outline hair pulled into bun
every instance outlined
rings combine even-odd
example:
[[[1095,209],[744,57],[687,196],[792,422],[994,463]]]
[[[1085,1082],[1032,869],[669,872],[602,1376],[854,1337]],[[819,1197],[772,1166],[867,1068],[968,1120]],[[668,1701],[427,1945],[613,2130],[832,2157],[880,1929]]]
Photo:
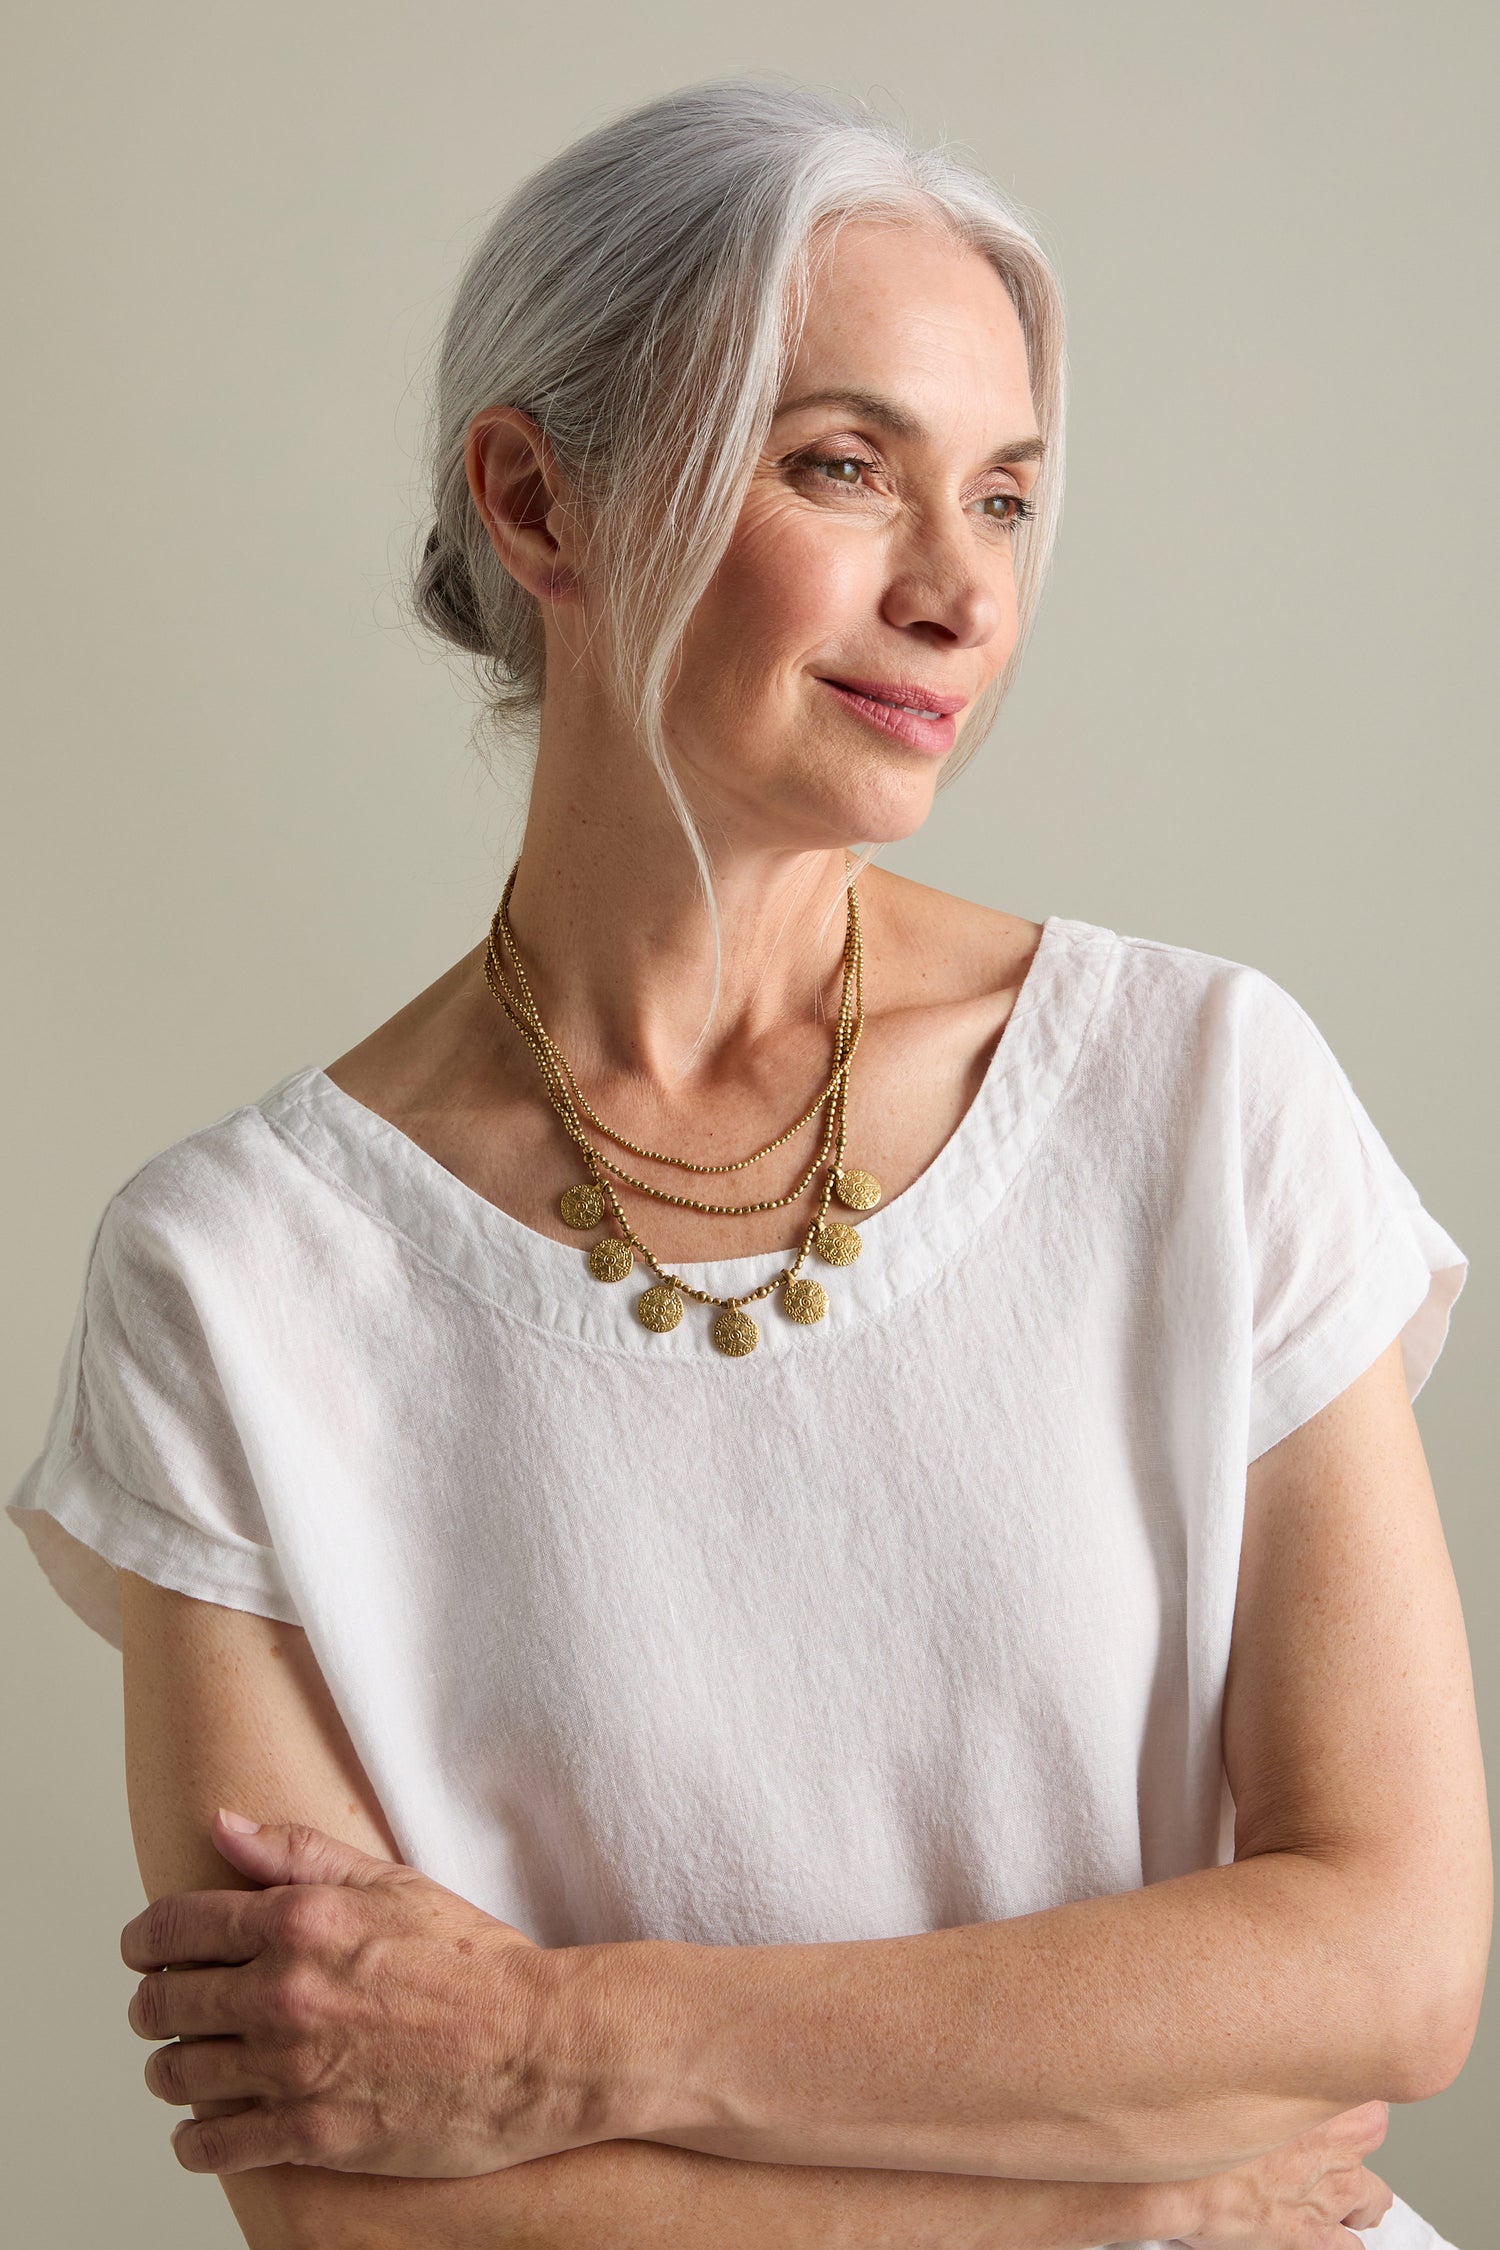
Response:
[[[1062,482],[1066,372],[1062,289],[1027,215],[987,177],[943,148],[922,149],[865,101],[770,73],[748,73],[674,89],[588,132],[525,179],[493,216],[462,271],[440,341],[427,451],[431,498],[409,581],[417,621],[476,661],[498,727],[540,720],[547,648],[540,602],[505,571],[472,498],[464,465],[469,427],[485,407],[517,405],[540,427],[578,508],[580,578],[590,656],[656,772],[694,857],[713,927],[718,992],[719,924],[711,865],[669,754],[662,709],[689,620],[726,552],[795,352],[823,259],[848,220],[935,225],[988,259],[1010,293],[1026,339],[1035,415],[1047,449],[1033,493],[1034,517],[1015,532],[1018,631],[1010,660],[976,703],[947,783],[983,740],[1007,693],[1031,629],[1055,543]]]

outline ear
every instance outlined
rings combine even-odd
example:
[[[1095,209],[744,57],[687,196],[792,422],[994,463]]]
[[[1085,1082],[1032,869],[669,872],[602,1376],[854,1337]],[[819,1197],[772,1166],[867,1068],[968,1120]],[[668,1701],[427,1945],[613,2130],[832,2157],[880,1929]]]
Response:
[[[548,437],[534,418],[515,406],[497,405],[482,409],[469,425],[465,445],[465,469],[472,497],[497,554],[507,573],[543,603],[566,599],[578,585],[575,559],[567,530],[575,501],[571,486]]]

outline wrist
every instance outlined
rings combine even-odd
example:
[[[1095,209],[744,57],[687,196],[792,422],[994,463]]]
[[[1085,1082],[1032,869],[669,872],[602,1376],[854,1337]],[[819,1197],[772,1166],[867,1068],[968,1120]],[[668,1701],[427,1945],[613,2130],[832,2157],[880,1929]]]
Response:
[[[1139,2223],[1141,2239],[1156,2239],[1169,2242],[1187,2241],[1211,2229],[1211,2220],[1218,2207],[1213,2176],[1174,2182],[1143,2183],[1138,2190],[1141,2200]]]
[[[553,1948],[540,1955],[542,1994],[537,2037],[545,2075],[576,2122],[576,2145],[600,2141],[641,2139],[708,2121],[692,2115],[682,2063],[688,2022],[687,1967],[700,1948],[672,1941],[641,1940]]]

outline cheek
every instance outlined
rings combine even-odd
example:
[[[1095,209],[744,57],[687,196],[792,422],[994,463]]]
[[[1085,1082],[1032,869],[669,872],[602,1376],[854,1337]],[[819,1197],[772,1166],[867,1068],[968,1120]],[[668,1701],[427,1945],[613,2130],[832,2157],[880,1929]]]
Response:
[[[713,633],[730,662],[750,660],[762,674],[767,664],[794,662],[804,655],[835,645],[850,624],[866,614],[875,591],[871,575],[879,563],[873,544],[838,536],[838,529],[805,513],[771,509],[751,522],[742,524],[700,607],[713,613]]]

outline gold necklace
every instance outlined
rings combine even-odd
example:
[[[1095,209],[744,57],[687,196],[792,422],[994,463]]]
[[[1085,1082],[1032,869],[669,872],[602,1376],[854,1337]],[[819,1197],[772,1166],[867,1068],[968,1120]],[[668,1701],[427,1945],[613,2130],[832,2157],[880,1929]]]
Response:
[[[846,934],[844,981],[834,1066],[824,1090],[791,1128],[751,1155],[728,1163],[712,1164],[647,1149],[609,1128],[581,1093],[574,1073],[544,1027],[508,919],[508,902],[517,869],[513,869],[492,925],[485,971],[492,990],[526,1035],[549,1080],[556,1083],[611,1141],[637,1155],[692,1172],[715,1175],[747,1167],[786,1143],[830,1101],[842,1071],[847,1070],[860,1032],[857,1026],[850,1035],[851,1003],[862,984],[862,945],[856,900],[852,900]],[[598,1150],[599,1162],[625,1184],[650,1197],[711,1214],[733,1215],[786,1207],[803,1194],[829,1152],[835,1130],[832,1108],[820,1147],[800,1179],[786,1195],[745,1204],[722,1204],[674,1194],[638,1178]],[[567,1223],[585,1229],[601,1224],[604,1208],[601,1189],[587,1181],[566,1192],[561,1211]],[[846,1207],[863,1210],[874,1208],[881,1191],[872,1174],[844,1170],[835,1181],[835,1192]],[[494,941],[499,934],[520,989],[519,996],[508,988]]]
[[[610,1128],[586,1099],[563,1055],[551,1043],[541,1021],[509,920],[508,906],[516,868],[508,880],[491,933],[491,949],[497,927],[524,999],[526,1011],[554,1063],[566,1078],[575,1104],[606,1138],[639,1157],[700,1174],[720,1174],[747,1168],[786,1143],[829,1103],[835,1088],[838,1062],[815,1101],[787,1131],[749,1156],[723,1163],[703,1163],[645,1148]],[[849,935],[846,931],[845,998],[840,1011],[847,1005]],[[705,1209],[757,1209],[775,1206],[696,1206]],[[852,942],[857,948],[859,940],[856,922]]]
[[[833,1066],[826,1090],[797,1123],[763,1149],[731,1165],[706,1165],[684,1158],[660,1157],[684,1170],[707,1173],[741,1168],[782,1145],[826,1105],[830,1113],[819,1153],[800,1184],[787,1196],[752,1205],[713,1205],[658,1189],[620,1170],[587,1138],[574,1099],[577,1080],[543,1023],[516,951],[506,911],[520,861],[512,870],[491,925],[484,966],[489,989],[526,1040],[538,1064],[547,1097],[583,1157],[590,1177],[563,1192],[560,1209],[567,1224],[586,1231],[602,1223],[607,1204],[621,1232],[600,1237],[587,1254],[591,1274],[605,1283],[623,1279],[632,1271],[637,1251],[659,1278],[636,1302],[637,1316],[649,1330],[666,1333],[681,1323],[683,1296],[722,1308],[711,1332],[715,1346],[729,1357],[746,1356],[759,1343],[759,1326],[743,1308],[781,1288],[783,1311],[800,1326],[815,1323],[827,1313],[827,1295],[821,1284],[800,1272],[811,1252],[835,1267],[852,1263],[863,1246],[857,1228],[827,1217],[834,1192],[848,1209],[868,1210],[878,1202],[882,1190],[872,1175],[843,1166],[849,1069],[862,1032],[862,946],[857,895],[850,885],[842,995]],[[792,1261],[758,1289],[726,1299],[698,1289],[664,1267],[629,1223],[608,1173],[652,1196],[690,1208],[725,1214],[782,1207],[801,1194],[833,1145],[833,1152],[814,1216]],[[496,948],[497,933],[510,954],[521,990],[510,988]],[[657,1155],[613,1133],[588,1109],[600,1131],[618,1144],[646,1157]]]

